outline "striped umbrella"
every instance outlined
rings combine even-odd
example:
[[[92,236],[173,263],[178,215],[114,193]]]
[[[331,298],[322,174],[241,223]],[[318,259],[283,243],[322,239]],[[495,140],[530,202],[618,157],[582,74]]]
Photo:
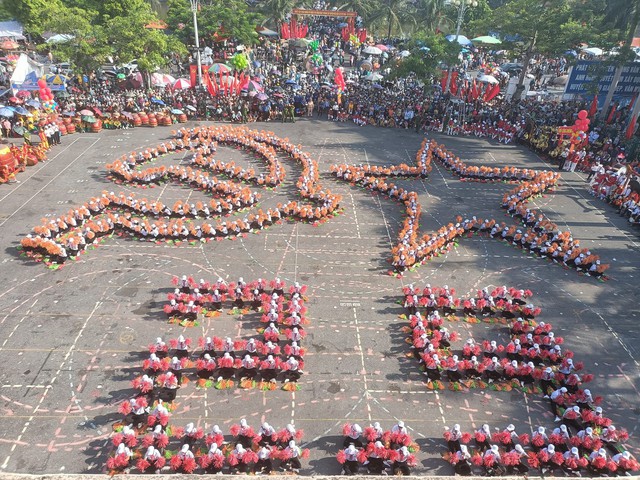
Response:
[[[191,88],[191,84],[189,80],[181,78],[180,77],[173,85],[173,89],[176,90],[181,90]]]

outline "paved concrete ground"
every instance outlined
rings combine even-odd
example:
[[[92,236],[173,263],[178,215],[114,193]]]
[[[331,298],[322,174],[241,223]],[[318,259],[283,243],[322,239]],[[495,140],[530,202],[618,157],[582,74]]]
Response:
[[[304,146],[319,162],[323,185],[343,195],[344,214],[319,227],[289,222],[243,239],[192,246],[155,245],[116,236],[57,272],[17,255],[16,245],[43,216],[63,212],[103,191],[127,191],[171,203],[178,198],[205,198],[178,184],[143,190],[114,184],[107,179],[104,165],[125,152],[158,143],[169,135],[169,128],[140,129],[71,136],[50,152],[51,160],[18,175],[19,183],[0,186],[0,225],[2,236],[0,311],[1,412],[0,467],[4,472],[33,473],[101,473],[110,445],[107,441],[121,401],[131,396],[130,381],[138,372],[147,346],[158,334],[167,339],[183,334],[195,340],[204,334],[249,336],[255,334],[256,318],[249,315],[239,322],[226,316],[205,319],[198,328],[183,328],[168,324],[162,310],[173,274],[215,280],[219,275],[230,280],[280,277],[309,284],[308,354],[300,392],[195,389],[192,383],[181,389],[172,423],[182,426],[191,420],[206,428],[217,422],[225,430],[244,415],[255,428],[263,418],[278,428],[292,421],[305,431],[304,443],[312,450],[302,474],[338,474],[340,469],[335,459],[343,423],[380,421],[384,429],[403,418],[421,447],[416,475],[449,475],[453,471],[443,459],[442,427],[459,422],[466,431],[485,422],[499,428],[513,422],[521,433],[541,424],[550,427],[554,423],[546,401],[519,393],[426,391],[416,362],[406,357],[407,348],[398,318],[401,288],[408,283],[451,286],[463,296],[485,286],[506,285],[532,289],[534,302],[544,309],[539,319],[554,324],[556,332],[596,376],[590,390],[605,397],[603,407],[616,424],[627,427],[632,434],[630,444],[637,455],[639,329],[638,324],[639,237],[611,208],[589,196],[579,174],[564,174],[558,191],[533,201],[534,205],[611,263],[611,281],[602,283],[543,260],[532,258],[505,244],[480,237],[462,239],[458,248],[398,280],[387,275],[389,253],[403,216],[398,204],[335,180],[328,173],[331,163],[393,164],[413,161],[422,137],[413,132],[304,120],[293,124],[257,124]],[[490,216],[512,222],[499,207],[500,197],[512,186],[460,182],[437,164],[429,179],[397,182],[418,192],[423,205],[422,228],[429,232],[461,215]],[[468,162],[548,168],[536,156],[518,147],[500,145],[473,138],[436,137]],[[477,339],[506,339],[506,330],[497,326],[460,324],[451,328]],[[287,162],[287,183],[276,190],[263,192],[266,207],[295,194],[291,182],[300,170]],[[224,146],[216,153],[220,158],[248,162],[250,158]]]

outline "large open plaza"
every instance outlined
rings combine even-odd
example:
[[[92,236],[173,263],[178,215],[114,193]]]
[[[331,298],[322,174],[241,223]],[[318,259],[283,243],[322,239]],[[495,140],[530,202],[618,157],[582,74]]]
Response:
[[[298,146],[318,162],[319,187],[341,195],[340,213],[316,224],[287,218],[256,233],[215,241],[148,242],[117,231],[58,269],[26,256],[17,247],[43,217],[54,218],[106,192],[123,193],[170,205],[179,199],[191,203],[211,199],[201,191],[171,180],[149,189],[111,179],[105,166],[116,159],[169,141],[171,127],[106,131],[69,136],[49,152],[49,160],[29,168],[0,189],[0,225],[2,236],[0,311],[1,412],[0,467],[4,473],[101,473],[112,450],[113,426],[122,420],[121,404],[137,394],[130,383],[143,373],[142,365],[158,336],[168,343],[182,335],[191,341],[192,360],[202,353],[199,337],[262,338],[259,312],[231,312],[230,303],[217,315],[201,315],[189,327],[170,322],[163,308],[174,289],[172,277],[192,276],[197,282],[275,280],[307,286],[304,371],[295,389],[241,388],[237,379],[231,389],[199,384],[193,365],[187,367],[171,413],[171,424],[183,427],[191,422],[209,432],[216,423],[231,442],[230,427],[244,418],[257,431],[265,420],[278,430],[291,423],[305,432],[298,445],[311,451],[300,474],[340,474],[336,455],[343,445],[343,424],[379,422],[384,430],[403,420],[417,445],[415,474],[452,475],[454,470],[442,456],[447,451],[443,430],[459,423],[463,431],[473,432],[485,423],[502,431],[511,423],[519,434],[558,427],[548,401],[541,392],[497,391],[488,384],[431,390],[407,339],[412,335],[405,315],[403,287],[450,287],[461,298],[474,297],[478,290],[503,286],[532,291],[529,302],[542,309],[535,321],[550,323],[563,345],[594,379],[587,386],[613,424],[629,431],[628,450],[638,455],[640,329],[638,304],[640,264],[638,231],[608,205],[588,193],[584,173],[562,172],[557,188],[527,202],[609,265],[605,282],[483,234],[461,236],[449,251],[397,276],[390,262],[406,207],[384,195],[339,180],[329,172],[332,165],[414,165],[424,136],[409,129],[389,129],[303,118],[295,123],[252,123],[247,128],[270,131]],[[502,197],[514,184],[463,181],[435,160],[428,178],[393,178],[396,185],[417,193],[421,206],[420,231],[425,234],[466,218],[492,218],[510,225],[518,221],[501,208]],[[558,171],[524,147],[475,138],[430,134],[468,164]],[[279,156],[287,176],[276,188],[250,188],[261,194],[258,207],[265,209],[293,200],[301,202],[296,184],[301,168],[288,157]],[[445,321],[446,326],[460,335],[451,348],[460,351],[467,338],[509,343],[509,332],[505,323]],[[262,171],[264,162],[241,150],[220,144],[213,158]],[[147,165],[186,166],[192,153],[184,151],[164,156]],[[253,209],[232,214],[228,219],[245,218]],[[171,439],[169,450],[180,450],[181,442]]]

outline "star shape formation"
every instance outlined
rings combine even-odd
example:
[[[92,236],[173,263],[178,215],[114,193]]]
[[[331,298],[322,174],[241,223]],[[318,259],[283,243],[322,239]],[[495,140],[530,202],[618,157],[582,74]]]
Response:
[[[443,146],[432,140],[425,138],[416,155],[415,165],[372,166],[368,165],[349,166],[345,165],[331,165],[331,172],[338,178],[401,202],[405,209],[405,216],[392,251],[392,275],[400,275],[408,269],[413,269],[434,257],[447,253],[460,237],[477,233],[487,233],[491,239],[505,240],[538,256],[545,257],[574,268],[583,273],[605,279],[604,272],[609,266],[601,263],[599,257],[586,248],[581,248],[578,239],[574,239],[570,232],[561,230],[539,211],[527,207],[527,203],[533,198],[551,190],[557,185],[560,174],[552,171],[467,164]],[[393,179],[414,179],[428,177],[434,161],[439,163],[462,181],[490,183],[505,182],[511,183],[515,186],[503,196],[501,206],[512,216],[519,220],[520,224],[507,225],[494,219],[473,217],[464,219],[459,216],[435,231],[422,234],[420,227],[422,207],[417,193],[403,188],[393,183]]]

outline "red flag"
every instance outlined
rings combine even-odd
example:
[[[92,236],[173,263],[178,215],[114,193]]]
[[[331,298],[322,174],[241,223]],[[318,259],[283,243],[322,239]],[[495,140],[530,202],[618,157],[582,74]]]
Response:
[[[215,91],[209,75],[208,72],[204,72],[205,85],[210,95],[215,96]]]
[[[606,121],[607,124],[611,123],[613,120],[614,115],[616,112],[617,108],[617,104],[615,102],[612,107],[608,117]]]
[[[590,117],[594,117],[597,112],[598,100],[598,98],[597,94],[595,95],[588,113],[589,118]]]
[[[474,78],[473,81],[471,95],[472,99],[475,100],[479,97],[479,91],[477,87],[476,81]]]
[[[443,75],[441,79],[441,87],[444,94],[444,92],[446,86],[448,74],[448,71],[443,71]]]
[[[500,93],[501,89],[500,85],[499,84],[495,84],[494,89],[492,93],[491,98],[492,99],[498,95]]]
[[[344,90],[346,86],[341,68],[337,68],[334,72],[334,82],[338,89],[340,91]]]
[[[284,23],[281,26],[281,35],[283,39],[289,39],[289,25]]]
[[[487,88],[486,93],[485,91],[484,101],[487,102],[491,101],[494,98],[500,93],[500,85],[496,83],[492,86]]]
[[[459,72],[456,71],[452,72],[450,86],[450,91],[454,96],[457,95],[458,89],[457,78],[458,80],[458,73]]]
[[[195,86],[196,84],[197,70],[197,65],[190,65],[190,81],[192,86]]]
[[[489,94],[492,88],[492,85],[488,83],[484,84],[483,85],[484,89],[481,94],[481,97],[484,102],[486,102]]]
[[[460,98],[463,99],[465,98],[468,92],[468,81],[466,80],[464,80],[464,82],[460,89],[459,94]]]
[[[634,116],[629,124],[629,125],[626,131],[625,137],[627,140],[631,139],[631,138],[635,132],[637,118],[638,117]]]
[[[220,90],[222,91],[223,95],[226,93],[226,85],[224,80],[223,79],[223,72],[221,68],[219,71],[219,80]],[[226,72],[224,73],[229,73],[227,72]]]
[[[212,85],[213,83],[214,96],[216,96],[217,95],[219,91],[219,87],[217,83],[215,75],[211,75]]]
[[[298,32],[297,19],[296,15],[292,15],[290,19],[289,26],[289,30],[291,38],[299,38],[296,36]]]

